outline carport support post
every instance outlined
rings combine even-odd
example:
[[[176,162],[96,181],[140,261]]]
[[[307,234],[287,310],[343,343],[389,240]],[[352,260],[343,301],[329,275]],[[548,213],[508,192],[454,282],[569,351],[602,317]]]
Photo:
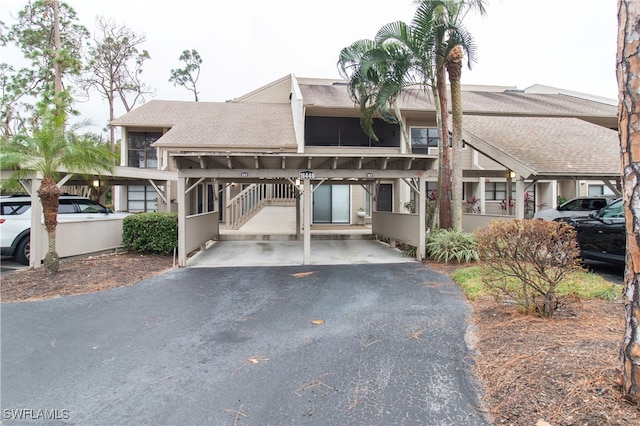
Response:
[[[30,191],[31,199],[30,253],[29,260],[29,267],[32,268],[42,267],[42,254],[44,250],[43,244],[44,238],[44,227],[42,223],[43,217],[43,208],[38,195],[38,191],[41,185],[42,179],[38,178],[32,178]]]
[[[310,228],[311,224],[312,200],[311,181],[307,178],[303,179],[304,184],[303,195],[303,226],[304,230],[303,237],[303,265],[310,265],[311,239]]]
[[[515,198],[516,196],[515,209],[515,217],[518,219],[524,219],[525,215],[525,199],[524,195],[525,191],[525,186],[524,179],[520,178],[520,176],[516,175],[515,182],[515,187],[516,191]]]
[[[181,268],[186,266],[186,255],[187,257],[186,248],[186,213],[187,209],[186,202],[186,181],[184,177],[178,177],[177,184],[178,212],[178,264]]]
[[[426,236],[426,203],[427,199],[426,180],[425,176],[420,176],[418,180],[419,184],[418,205],[418,214],[419,218],[418,233],[418,246],[416,252],[416,258],[419,262],[426,257],[426,244],[425,240]]]

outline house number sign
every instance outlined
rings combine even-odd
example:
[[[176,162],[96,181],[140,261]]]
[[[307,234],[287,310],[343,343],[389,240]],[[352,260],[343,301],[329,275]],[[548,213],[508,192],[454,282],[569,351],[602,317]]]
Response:
[[[314,171],[306,170],[304,171],[300,171],[300,179],[314,179],[315,177],[315,173]]]

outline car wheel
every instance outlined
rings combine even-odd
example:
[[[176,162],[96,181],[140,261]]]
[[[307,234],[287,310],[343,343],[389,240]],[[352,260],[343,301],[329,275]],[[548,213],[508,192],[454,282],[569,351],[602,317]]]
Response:
[[[19,263],[25,265],[29,265],[30,251],[30,235],[27,235],[21,239],[17,245],[16,250],[14,255],[14,259]]]

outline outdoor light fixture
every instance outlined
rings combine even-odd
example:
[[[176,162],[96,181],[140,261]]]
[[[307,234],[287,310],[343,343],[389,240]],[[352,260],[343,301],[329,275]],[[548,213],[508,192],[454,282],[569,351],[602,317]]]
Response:
[[[516,176],[516,172],[512,171],[509,172],[509,177],[510,179],[514,179]]]
[[[92,181],[92,186],[96,188],[98,188],[100,185],[100,181],[97,179],[96,179]]]

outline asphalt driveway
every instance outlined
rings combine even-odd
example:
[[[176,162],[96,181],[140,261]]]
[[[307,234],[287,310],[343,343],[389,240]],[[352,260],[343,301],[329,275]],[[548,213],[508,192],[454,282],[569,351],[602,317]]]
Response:
[[[37,423],[52,417],[65,424],[182,424],[248,425],[279,424],[368,424],[487,425],[479,404],[479,390],[471,372],[471,352],[465,343],[470,309],[458,288],[445,276],[416,262],[407,264],[321,265],[286,267],[190,268],[173,271],[135,285],[93,294],[1,306],[1,402],[3,423],[12,424],[14,418],[38,418]]]

